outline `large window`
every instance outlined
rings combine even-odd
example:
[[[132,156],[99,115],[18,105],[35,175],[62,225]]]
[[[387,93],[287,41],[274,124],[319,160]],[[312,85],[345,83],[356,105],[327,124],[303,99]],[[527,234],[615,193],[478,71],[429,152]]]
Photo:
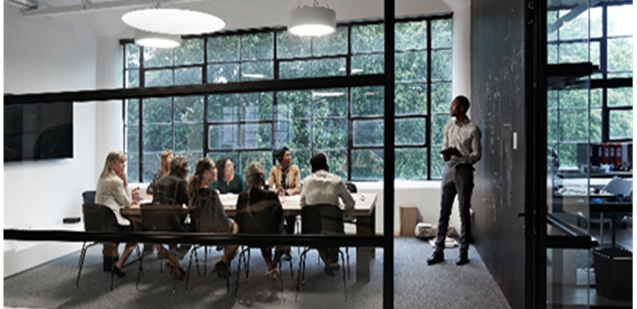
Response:
[[[561,25],[552,32],[549,28],[548,44],[548,64],[590,62],[600,70],[591,76],[589,93],[587,84],[582,90],[576,88],[550,91],[548,95],[549,146],[559,151],[560,163],[565,166],[577,166],[577,144],[591,142],[609,142],[632,141],[633,132],[632,123],[633,110],[632,83],[628,78],[632,78],[633,71],[632,54],[632,1],[625,4],[620,3],[602,2],[597,6],[584,11],[573,17],[576,9],[568,8],[550,11],[548,15],[549,25]]]
[[[266,91],[254,93],[230,93],[168,98],[153,98],[126,101],[125,133],[129,178],[149,182],[157,169],[161,151],[168,148],[188,156],[191,165],[199,158],[207,155],[215,160],[224,157],[232,158],[240,172],[251,161],[259,161],[267,169],[273,164],[272,150],[286,145],[292,150],[293,162],[301,167],[302,177],[309,175],[309,158],[315,152],[327,153],[331,171],[346,179],[357,180],[379,180],[383,178],[384,89],[380,87],[346,87],[322,89],[308,85],[307,89],[291,91]],[[130,42],[123,42],[125,87],[159,87],[211,83],[238,83],[263,80],[342,77],[384,73],[383,24],[378,22],[338,25],[336,33],[320,38],[300,38],[280,29],[220,34],[210,36],[185,38],[181,46],[173,50],[141,48]],[[451,100],[452,33],[450,16],[396,21],[395,77],[396,177],[402,179],[440,179],[443,164],[436,154],[442,143],[442,129],[449,118],[448,107]]]

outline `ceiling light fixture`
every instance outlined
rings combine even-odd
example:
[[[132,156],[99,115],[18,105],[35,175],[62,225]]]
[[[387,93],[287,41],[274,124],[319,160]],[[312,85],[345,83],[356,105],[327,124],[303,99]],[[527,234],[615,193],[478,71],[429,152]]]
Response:
[[[210,14],[197,11],[179,9],[157,8],[149,8],[128,12],[122,16],[122,20],[128,25],[134,28],[150,32],[178,35],[193,35],[214,32],[225,28],[225,22],[220,18]]]
[[[299,36],[314,36],[316,37],[326,35],[334,32],[336,25],[336,12],[328,7],[319,6],[318,2],[316,0],[312,6],[302,6],[295,9],[290,12],[289,17],[288,31],[293,34]]]
[[[142,30],[135,29],[135,44],[146,47],[159,48],[173,48],[178,47],[181,43],[181,36],[177,35],[158,33],[150,32]]]

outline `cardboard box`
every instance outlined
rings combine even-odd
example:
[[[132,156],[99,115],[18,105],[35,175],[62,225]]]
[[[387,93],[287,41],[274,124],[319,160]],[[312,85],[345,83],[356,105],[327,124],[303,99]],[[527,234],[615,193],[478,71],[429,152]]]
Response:
[[[417,223],[417,218],[418,210],[416,206],[400,206],[399,210],[400,214],[400,236],[415,236],[414,231],[415,231],[415,227]]]

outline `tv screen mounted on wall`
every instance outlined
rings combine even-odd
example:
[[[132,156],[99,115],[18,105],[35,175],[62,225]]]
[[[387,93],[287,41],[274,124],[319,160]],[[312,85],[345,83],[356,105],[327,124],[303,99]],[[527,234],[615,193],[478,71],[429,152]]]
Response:
[[[4,106],[4,162],[73,158],[73,102],[58,102],[56,103],[44,103]]]

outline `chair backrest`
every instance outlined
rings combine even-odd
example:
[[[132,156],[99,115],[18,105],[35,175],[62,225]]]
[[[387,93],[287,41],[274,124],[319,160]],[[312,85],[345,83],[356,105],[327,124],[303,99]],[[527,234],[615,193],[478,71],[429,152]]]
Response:
[[[345,182],[346,187],[350,193],[358,193],[357,188],[355,184],[351,182]]]
[[[83,203],[86,204],[95,204],[96,192],[97,191],[91,190],[93,191],[89,190],[90,191],[85,191],[82,193]]]
[[[259,201],[268,207],[259,207],[259,205],[249,205],[248,197],[248,193],[242,193],[238,199],[237,208],[237,220],[240,229],[239,233],[256,234],[281,234],[283,231],[282,227],[283,217],[283,211],[280,204],[269,200]]]
[[[84,226],[85,231],[90,232],[102,232],[117,231],[117,220],[114,214],[111,209],[103,205],[97,204],[83,204],[82,207]]]
[[[343,218],[341,209],[337,205],[325,204],[319,204],[317,205],[307,205],[302,208],[301,217],[302,215],[302,234],[344,234],[344,229]]]
[[[145,204],[144,204],[140,206],[140,210],[142,227],[143,231],[170,231],[175,228],[175,224],[179,224],[178,211],[183,207],[179,205]]]

